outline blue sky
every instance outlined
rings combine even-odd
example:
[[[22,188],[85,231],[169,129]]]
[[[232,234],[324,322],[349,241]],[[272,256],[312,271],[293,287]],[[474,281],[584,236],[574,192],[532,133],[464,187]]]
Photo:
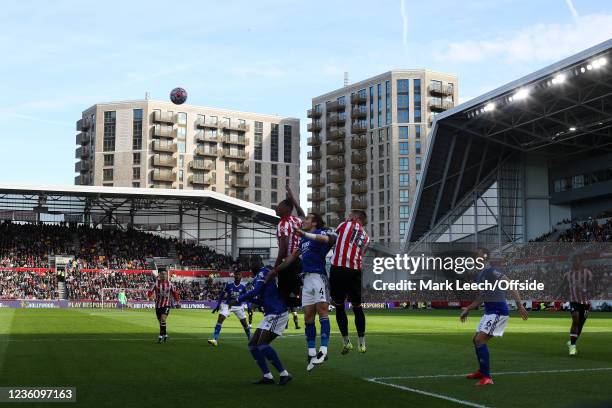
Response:
[[[425,68],[459,74],[459,91],[462,102],[576,52],[612,37],[612,2],[604,0],[513,0],[273,1],[203,1],[145,2],[113,1],[96,2],[96,8],[77,0],[5,2],[0,17],[0,46],[3,56],[0,66],[0,137],[1,143],[0,182],[73,184],[75,124],[82,110],[99,101],[141,99],[148,90],[154,99],[166,99],[171,88],[179,85],[189,90],[189,103],[293,116],[302,118],[302,166],[305,171],[306,110],[310,105],[310,98],[341,86],[345,70],[353,82],[391,69],[404,68]],[[304,197],[307,175],[304,170],[302,178]]]

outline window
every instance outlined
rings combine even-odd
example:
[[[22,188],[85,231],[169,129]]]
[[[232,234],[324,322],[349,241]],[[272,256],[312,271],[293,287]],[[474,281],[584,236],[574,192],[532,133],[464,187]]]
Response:
[[[397,80],[397,92],[400,93],[408,93],[409,91],[409,80],[405,79],[401,79]]]
[[[408,110],[399,110],[398,108],[398,122],[403,123],[405,123],[409,122],[409,117]]]
[[[284,125],[284,137],[283,141],[284,145],[283,158],[285,163],[291,163],[292,161],[292,126],[290,125]]]
[[[103,143],[103,151],[115,151],[116,120],[116,111],[105,111],[104,114],[104,120]]]
[[[276,204],[278,200],[277,199],[277,193],[276,191],[272,191],[271,194],[271,202],[272,204]]]
[[[384,202],[384,191],[380,191],[379,194],[379,204],[385,203]]]
[[[257,202],[261,202],[261,190],[255,190],[255,201]]]
[[[408,139],[409,134],[407,126],[400,126],[399,129],[399,139]]]
[[[278,171],[278,165],[276,164],[272,164],[271,167],[271,174],[275,176],[277,175]]]
[[[417,171],[421,170],[421,166],[422,162],[421,157],[415,157],[415,168]]]
[[[399,170],[402,171],[409,171],[409,159],[406,157],[401,157],[403,158],[399,158]]]
[[[103,181],[112,181],[113,179],[113,169],[104,169],[103,172]]]
[[[273,189],[277,189],[278,187],[278,179],[276,178],[271,178],[271,188]]]
[[[421,135],[421,127],[420,125],[416,125],[415,128],[415,137],[416,139],[420,139]]]
[[[419,79],[414,79],[414,99],[415,103],[414,112],[414,122],[421,122],[422,118],[421,117],[421,80]]]
[[[135,188],[139,188],[140,186],[140,182],[132,182],[132,187]]]
[[[380,220],[384,220],[385,216],[385,214],[384,207],[380,207],[379,210],[379,218]]]
[[[417,154],[421,154],[421,142],[420,140],[416,140],[415,143],[415,153]]]
[[[142,109],[133,109],[133,144],[132,146],[133,150],[141,150],[142,148],[143,119],[143,113]]]
[[[256,164],[255,162],[255,174],[261,174],[261,163],[257,162]]]
[[[255,121],[254,126],[254,160],[262,160],[263,133],[263,123]],[[261,173],[261,167],[260,170]]]
[[[369,127],[370,129],[374,127],[374,87],[370,85],[369,90],[369,109],[370,113],[369,122]]]
[[[138,165],[141,164],[141,154],[139,153],[133,153],[133,163],[134,165]]]
[[[409,216],[409,206],[405,205],[401,205],[400,208],[399,213],[400,211],[400,218],[408,218]]]
[[[384,188],[384,176],[382,175],[380,176],[379,177],[379,187],[380,189]]]
[[[386,113],[386,123],[387,125],[391,123],[391,113],[392,115],[391,108],[391,86],[390,81],[386,81],[385,84],[385,91]]]
[[[409,190],[400,190],[399,193],[399,201],[402,202],[408,202],[409,200]]]
[[[383,126],[383,101],[382,88],[382,84],[377,84],[377,93],[378,99],[377,104],[378,112],[377,121],[377,125],[378,127]]]
[[[286,177],[288,177],[289,179],[290,175],[290,166],[286,166]]]
[[[402,187],[409,187],[409,174],[405,173],[401,173],[399,176],[399,185]]]
[[[400,239],[403,239],[407,231],[408,227],[408,222],[403,221],[405,222],[399,222],[399,227]]]
[[[399,145],[399,154],[402,155],[408,155],[409,153],[409,143],[407,142],[400,142]]]
[[[261,188],[261,176],[255,176],[255,187],[257,188]]]
[[[271,161],[278,161],[279,137],[279,125],[277,124],[271,124],[271,132],[270,136],[271,150]]]
[[[133,167],[132,178],[135,179],[140,179],[140,167]]]
[[[112,154],[104,154],[104,166],[113,166],[114,164],[114,155]]]

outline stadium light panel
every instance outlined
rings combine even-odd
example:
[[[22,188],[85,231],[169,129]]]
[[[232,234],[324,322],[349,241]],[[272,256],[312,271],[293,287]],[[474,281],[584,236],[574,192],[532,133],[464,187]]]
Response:
[[[572,132],[576,131],[576,127],[573,126],[569,128],[569,131]]]
[[[484,110],[485,112],[489,112],[495,110],[496,106],[494,102],[490,102],[485,105]]]
[[[526,99],[529,94],[529,91],[526,89],[524,88],[519,90],[512,96],[512,100],[515,101],[522,100]]]
[[[557,75],[552,79],[552,84],[556,85],[557,84],[561,84],[565,81],[566,77],[566,75],[562,73],[561,73]]]

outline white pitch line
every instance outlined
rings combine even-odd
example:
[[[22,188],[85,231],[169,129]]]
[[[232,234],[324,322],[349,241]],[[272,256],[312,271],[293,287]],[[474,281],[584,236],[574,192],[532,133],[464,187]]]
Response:
[[[451,377],[462,377],[468,374],[441,374],[439,375],[402,376],[388,377],[380,377],[364,378],[364,380],[374,383],[419,394],[449,401],[459,404],[472,407],[481,408],[491,408],[485,405],[478,404],[468,401],[462,400],[441,394],[426,391],[401,385],[385,382],[385,380],[410,379],[450,378]],[[503,375],[519,375],[542,374],[570,373],[585,372],[612,371],[612,367],[601,367],[599,368],[569,369],[549,370],[516,371],[491,373],[496,376]]]
[[[489,406],[478,404],[468,401],[462,400],[441,394],[434,393],[418,389],[408,387],[400,385],[390,383],[386,383],[372,378],[366,378],[367,381],[407,391],[427,396],[444,400],[456,403],[461,405],[473,407],[478,408],[490,408]]]

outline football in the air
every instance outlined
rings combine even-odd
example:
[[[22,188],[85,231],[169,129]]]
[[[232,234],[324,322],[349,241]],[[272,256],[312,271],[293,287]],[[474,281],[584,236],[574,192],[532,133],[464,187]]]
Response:
[[[184,103],[187,99],[187,94],[186,90],[180,87],[177,87],[172,90],[170,94],[170,98],[173,103],[179,105]]]

